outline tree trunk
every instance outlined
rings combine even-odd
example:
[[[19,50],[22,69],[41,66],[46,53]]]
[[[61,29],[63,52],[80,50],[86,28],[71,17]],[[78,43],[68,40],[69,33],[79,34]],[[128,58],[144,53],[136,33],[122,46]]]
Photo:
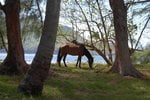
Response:
[[[116,52],[115,58],[115,60],[110,70],[108,71],[110,72],[119,73],[120,69],[118,65],[119,64],[118,59],[118,55],[117,51],[118,53],[117,49],[115,49],[115,54]],[[116,48],[116,46],[114,47]]]
[[[23,94],[36,95],[40,95],[42,94],[43,86],[45,80],[48,75],[49,70],[51,62],[50,64],[50,62],[52,58],[53,54],[54,46],[55,46],[56,36],[58,24],[59,15],[60,7],[60,0],[47,0],[46,12],[45,23],[44,21],[44,26],[41,39],[38,48],[36,55],[31,65],[31,67],[25,76],[25,77],[20,84],[18,88],[20,92],[25,93]]]
[[[24,59],[24,52],[21,39],[20,24],[19,18],[20,6],[20,1],[18,0],[6,0],[5,5],[4,7],[3,5],[3,11],[5,12],[6,18],[7,35],[8,41],[8,53],[6,58],[2,64],[0,66],[0,74],[5,74],[9,75],[18,74],[22,74],[26,71],[27,67],[27,65]]]
[[[116,45],[116,52],[117,50],[116,54],[117,56],[115,60],[116,60],[112,69],[116,69],[116,71],[118,70],[121,75],[126,76],[131,76],[139,78],[141,78],[143,75],[134,68],[131,63],[130,55],[128,46],[128,42],[127,25],[127,10],[123,0],[108,0],[110,1],[110,5],[112,9],[114,18],[115,37]]]

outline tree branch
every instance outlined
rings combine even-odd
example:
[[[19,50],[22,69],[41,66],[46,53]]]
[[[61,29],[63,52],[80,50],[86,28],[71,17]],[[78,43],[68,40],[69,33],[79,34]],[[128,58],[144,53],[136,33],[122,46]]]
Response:
[[[5,14],[6,4],[4,5],[2,5],[0,1],[0,10],[2,10]]]
[[[150,19],[150,17],[149,17],[144,26],[141,32],[137,42],[134,49],[137,49],[138,44],[144,31]]]
[[[126,3],[126,5],[132,5],[137,4],[150,2],[150,0],[145,0],[141,1],[131,1]]]
[[[88,20],[87,17],[84,12],[81,6],[77,0],[75,0],[76,3],[79,7],[84,17],[89,30],[90,35],[90,39],[91,43],[93,43],[92,36],[91,28]]]
[[[3,6],[0,2],[0,10],[3,10]]]
[[[43,19],[42,14],[38,0],[36,0],[36,2],[40,16],[41,23],[42,25],[41,26],[43,27]]]

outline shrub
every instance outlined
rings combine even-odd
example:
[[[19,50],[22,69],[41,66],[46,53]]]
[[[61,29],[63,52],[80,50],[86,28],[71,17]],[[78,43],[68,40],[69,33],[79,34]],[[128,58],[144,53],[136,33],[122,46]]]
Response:
[[[136,64],[150,64],[150,48],[148,48],[142,51],[135,52],[132,56],[132,62]]]

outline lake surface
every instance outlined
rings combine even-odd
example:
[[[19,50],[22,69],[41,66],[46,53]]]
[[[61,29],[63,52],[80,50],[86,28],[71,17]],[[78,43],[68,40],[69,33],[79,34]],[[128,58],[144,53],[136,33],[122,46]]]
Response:
[[[67,55],[66,59],[66,63],[76,63],[78,56],[75,56]],[[105,64],[105,62],[102,57],[98,55],[94,55],[93,57],[94,59],[94,63],[100,63]],[[28,64],[31,64],[32,61],[35,55],[36,54],[25,54],[25,59]],[[4,60],[7,54],[5,53],[0,53],[0,59],[1,61]],[[56,63],[57,61],[57,56],[58,55],[54,54],[52,59],[52,63]],[[87,62],[88,60],[84,55],[82,58],[82,62]]]

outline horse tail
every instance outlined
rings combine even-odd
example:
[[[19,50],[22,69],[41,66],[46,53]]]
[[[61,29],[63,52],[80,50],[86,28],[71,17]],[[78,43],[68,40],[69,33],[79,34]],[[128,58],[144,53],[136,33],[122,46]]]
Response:
[[[57,62],[59,63],[61,59],[61,54],[60,50],[61,52],[61,47],[59,47],[57,58]]]

